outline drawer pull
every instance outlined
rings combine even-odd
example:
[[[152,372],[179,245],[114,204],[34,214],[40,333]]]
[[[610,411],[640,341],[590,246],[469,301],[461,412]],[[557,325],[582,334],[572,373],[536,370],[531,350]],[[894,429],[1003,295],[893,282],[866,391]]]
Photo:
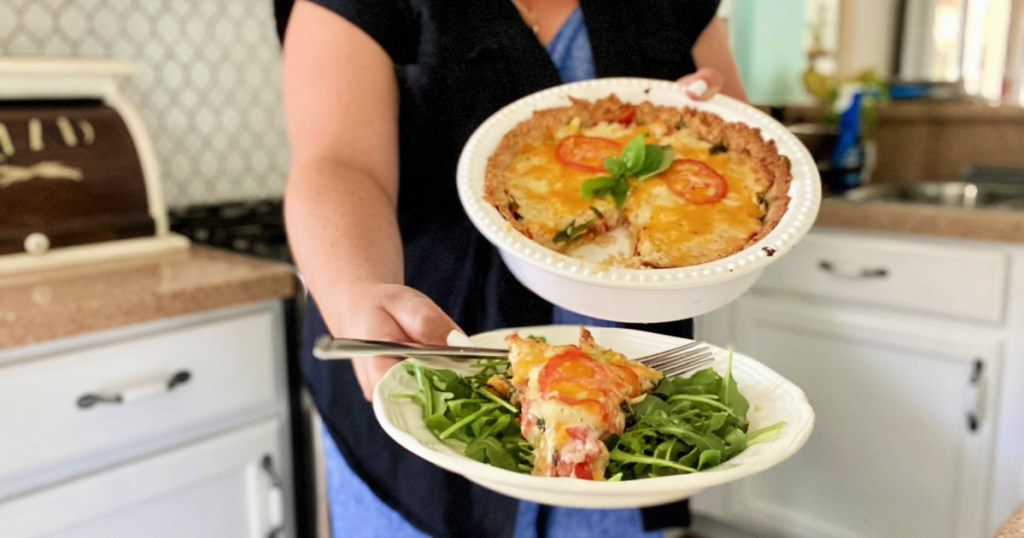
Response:
[[[270,480],[270,487],[267,493],[268,509],[268,519],[270,526],[267,536],[269,538],[276,538],[282,534],[284,530],[284,486],[283,481],[280,475],[275,469],[272,457],[268,453],[262,457],[261,465]]]
[[[187,370],[182,370],[175,373],[165,381],[149,382],[129,387],[122,390],[110,393],[88,393],[77,398],[77,406],[82,409],[88,409],[100,403],[115,404],[125,403],[160,393],[169,392],[191,380],[191,373]]]
[[[967,410],[966,414],[968,431],[972,432],[976,432],[981,428],[985,413],[984,407],[987,387],[984,376],[984,363],[981,358],[976,358],[973,362],[967,390],[965,394],[965,403]]]
[[[852,268],[848,267],[844,268],[827,260],[821,260],[818,265],[821,270],[838,277],[858,279],[871,279],[886,278],[889,274],[887,269],[880,267],[870,268],[866,267]]]

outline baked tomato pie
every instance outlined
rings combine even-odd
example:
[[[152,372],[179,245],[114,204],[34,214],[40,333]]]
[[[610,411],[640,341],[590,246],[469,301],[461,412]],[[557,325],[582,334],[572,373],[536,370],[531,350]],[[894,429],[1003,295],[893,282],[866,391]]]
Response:
[[[631,255],[626,259],[609,259],[608,264],[630,267],[678,267],[714,261],[739,251],[765,236],[779,222],[789,203],[788,190],[791,179],[789,160],[778,152],[774,142],[762,138],[759,130],[697,109],[658,106],[648,102],[629,104],[614,95],[594,101],[574,100],[570,106],[537,111],[506,134],[488,161],[484,196],[520,233],[549,248],[570,254],[575,247],[594,241],[613,228],[626,227],[631,238]]]
[[[579,345],[550,345],[541,341],[514,335],[507,337],[513,385],[521,408],[520,420],[523,437],[534,447],[534,475],[602,480],[609,461],[608,451],[604,442],[610,435],[623,433],[626,419],[624,404],[650,392],[662,378],[661,373],[611,350],[598,346],[589,331],[581,327]]]

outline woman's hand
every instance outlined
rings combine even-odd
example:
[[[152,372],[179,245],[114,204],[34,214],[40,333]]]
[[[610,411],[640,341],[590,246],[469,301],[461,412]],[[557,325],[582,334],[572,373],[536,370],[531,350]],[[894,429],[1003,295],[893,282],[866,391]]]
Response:
[[[444,344],[449,333],[460,328],[433,301],[418,291],[403,285],[385,283],[362,286],[345,295],[347,299],[344,306],[319,305],[333,335],[337,337],[347,337],[399,342],[407,342],[429,344]],[[368,401],[372,400],[373,390],[390,367],[397,363],[398,359],[386,357],[353,358],[353,367],[364,397]]]
[[[709,99],[718,93],[722,89],[724,82],[724,78],[716,69],[710,68],[702,68],[677,80],[677,83],[684,87],[689,97],[698,100],[704,100]]]
[[[718,93],[743,101],[748,101],[730,46],[726,22],[721,17],[714,17],[698,38],[692,50],[693,59],[698,69],[695,73],[683,77],[677,81],[684,86],[691,98],[702,100],[709,99]]]

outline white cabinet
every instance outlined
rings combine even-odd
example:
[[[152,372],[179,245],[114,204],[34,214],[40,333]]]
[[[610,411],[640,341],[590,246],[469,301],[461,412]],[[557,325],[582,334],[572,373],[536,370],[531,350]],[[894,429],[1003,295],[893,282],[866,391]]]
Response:
[[[280,302],[272,301],[206,312],[0,352],[0,536],[251,536],[292,535],[291,474],[283,313]]]
[[[281,452],[279,448],[280,426],[276,421],[267,421],[151,457],[141,461],[116,467],[93,476],[24,496],[0,505],[0,519],[5,537],[52,535],[73,538],[97,538],[143,536],[149,538],[212,537],[270,537],[283,528],[283,499],[280,474]]]
[[[760,536],[831,537],[987,537],[1024,498],[1024,491],[998,484],[1000,472],[1019,472],[1020,456],[1007,455],[996,448],[1017,436],[1024,412],[1013,398],[1005,398],[1007,374],[1019,379],[1021,358],[1006,351],[1021,349],[1013,325],[1019,323],[1021,308],[1014,301],[1005,309],[1013,269],[1014,251],[961,244],[921,244],[912,240],[817,232],[769,269],[754,289],[731,305],[698,320],[698,336],[720,345],[734,344],[737,350],[760,360],[804,389],[816,413],[816,428],[806,446],[791,459],[771,470],[694,498],[695,509],[746,528]]]

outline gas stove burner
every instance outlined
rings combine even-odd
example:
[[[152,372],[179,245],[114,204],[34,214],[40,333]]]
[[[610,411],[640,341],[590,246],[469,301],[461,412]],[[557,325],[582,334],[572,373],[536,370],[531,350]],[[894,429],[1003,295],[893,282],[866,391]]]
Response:
[[[275,260],[291,262],[291,255],[287,243],[283,217],[283,205],[280,199],[261,199],[257,200],[197,205],[170,210],[169,214],[171,229],[190,238],[195,242]]]

